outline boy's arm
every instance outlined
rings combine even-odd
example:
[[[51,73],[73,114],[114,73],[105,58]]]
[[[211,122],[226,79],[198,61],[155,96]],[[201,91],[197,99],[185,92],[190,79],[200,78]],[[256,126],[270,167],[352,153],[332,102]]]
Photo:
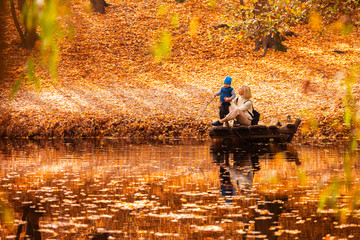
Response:
[[[232,100],[235,99],[236,95],[234,90],[232,90],[231,95],[231,97],[230,97]]]
[[[221,93],[221,89],[220,91],[214,94],[214,96],[219,96]]]
[[[228,97],[223,98],[227,101],[225,102],[231,102],[229,103],[233,104],[232,101],[233,100],[235,99],[236,95],[234,90],[232,90],[231,95],[232,96]]]

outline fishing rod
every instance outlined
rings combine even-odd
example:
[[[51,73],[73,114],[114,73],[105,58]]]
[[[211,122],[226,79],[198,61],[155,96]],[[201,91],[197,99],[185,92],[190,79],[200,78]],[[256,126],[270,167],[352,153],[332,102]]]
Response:
[[[206,105],[202,112],[201,113],[196,122],[198,122],[204,112],[209,104],[214,100],[216,96],[214,96]]]

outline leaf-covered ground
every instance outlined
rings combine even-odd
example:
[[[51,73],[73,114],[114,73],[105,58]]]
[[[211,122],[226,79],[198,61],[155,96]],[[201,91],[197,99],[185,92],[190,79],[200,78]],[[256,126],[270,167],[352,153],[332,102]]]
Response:
[[[260,57],[262,52],[253,52],[254,45],[252,41],[242,39],[240,33],[225,29],[215,30],[213,26],[230,21],[223,18],[238,1],[218,1],[213,9],[206,1],[188,0],[180,4],[173,0],[164,1],[146,0],[133,1],[109,0],[111,6],[106,9],[105,15],[89,11],[88,1],[73,1],[70,6],[72,14],[63,21],[74,27],[74,34],[63,39],[60,44],[62,52],[59,64],[59,80],[53,85],[48,74],[39,67],[37,77],[43,81],[41,91],[35,90],[33,85],[25,83],[12,101],[8,101],[12,86],[24,70],[26,60],[31,51],[22,48],[9,11],[0,13],[7,21],[7,45],[5,51],[7,70],[5,81],[1,83],[0,115],[0,135],[4,137],[52,137],[81,136],[85,137],[106,136],[181,137],[207,137],[207,131],[218,116],[217,101],[213,101],[208,107],[200,121],[196,121],[206,104],[220,88],[226,75],[233,77],[233,87],[237,90],[243,83],[251,86],[255,107],[261,112],[263,124],[270,124],[277,118],[283,123],[288,115],[303,119],[299,135],[305,137],[316,137],[334,140],[344,135],[346,131],[343,122],[343,108],[342,99],[344,92],[341,76],[347,73],[354,65],[359,64],[360,48],[360,34],[358,29],[346,37],[326,30],[322,35],[311,31],[305,23],[292,29],[298,36],[289,38],[283,43],[290,48],[286,53],[269,50],[266,57]],[[154,41],[166,28],[172,34],[172,48],[169,59],[161,63],[155,63],[152,51]],[[171,24],[172,17],[177,15],[178,25]],[[355,85],[354,91],[356,95],[360,92],[359,86]],[[340,50],[344,53],[337,53],[333,51]]]

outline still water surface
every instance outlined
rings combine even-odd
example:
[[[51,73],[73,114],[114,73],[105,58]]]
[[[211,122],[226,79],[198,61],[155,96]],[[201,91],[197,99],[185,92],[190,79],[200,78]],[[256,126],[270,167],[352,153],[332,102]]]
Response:
[[[351,183],[348,191],[343,191],[341,183],[344,175],[343,164],[345,152],[342,148],[331,146],[289,145],[280,147],[274,146],[260,149],[227,151],[222,149],[213,150],[210,142],[186,141],[171,141],[160,143],[129,140],[81,140],[59,142],[2,141],[0,146],[0,194],[8,209],[14,209],[13,225],[2,222],[0,239],[23,239],[26,233],[37,239],[93,239],[134,239],[360,239],[360,213],[355,207],[360,203],[356,200],[359,177],[359,166],[356,156],[351,169]],[[339,179],[338,184],[333,186],[340,193],[347,192],[336,199],[337,205],[332,205],[330,196],[321,215],[318,210],[319,196],[335,178]],[[344,212],[342,219],[335,213],[338,208]]]

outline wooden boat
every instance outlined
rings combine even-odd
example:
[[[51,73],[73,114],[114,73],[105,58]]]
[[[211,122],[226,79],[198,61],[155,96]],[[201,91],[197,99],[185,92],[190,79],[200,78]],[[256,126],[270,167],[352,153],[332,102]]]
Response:
[[[220,144],[224,146],[233,147],[238,147],[252,145],[257,145],[273,143],[278,144],[289,143],[292,139],[296,132],[301,122],[299,118],[294,123],[290,123],[284,126],[274,126],[276,125],[268,126],[262,125],[240,126],[225,127],[221,126],[213,127],[210,130],[209,134],[214,143]]]

